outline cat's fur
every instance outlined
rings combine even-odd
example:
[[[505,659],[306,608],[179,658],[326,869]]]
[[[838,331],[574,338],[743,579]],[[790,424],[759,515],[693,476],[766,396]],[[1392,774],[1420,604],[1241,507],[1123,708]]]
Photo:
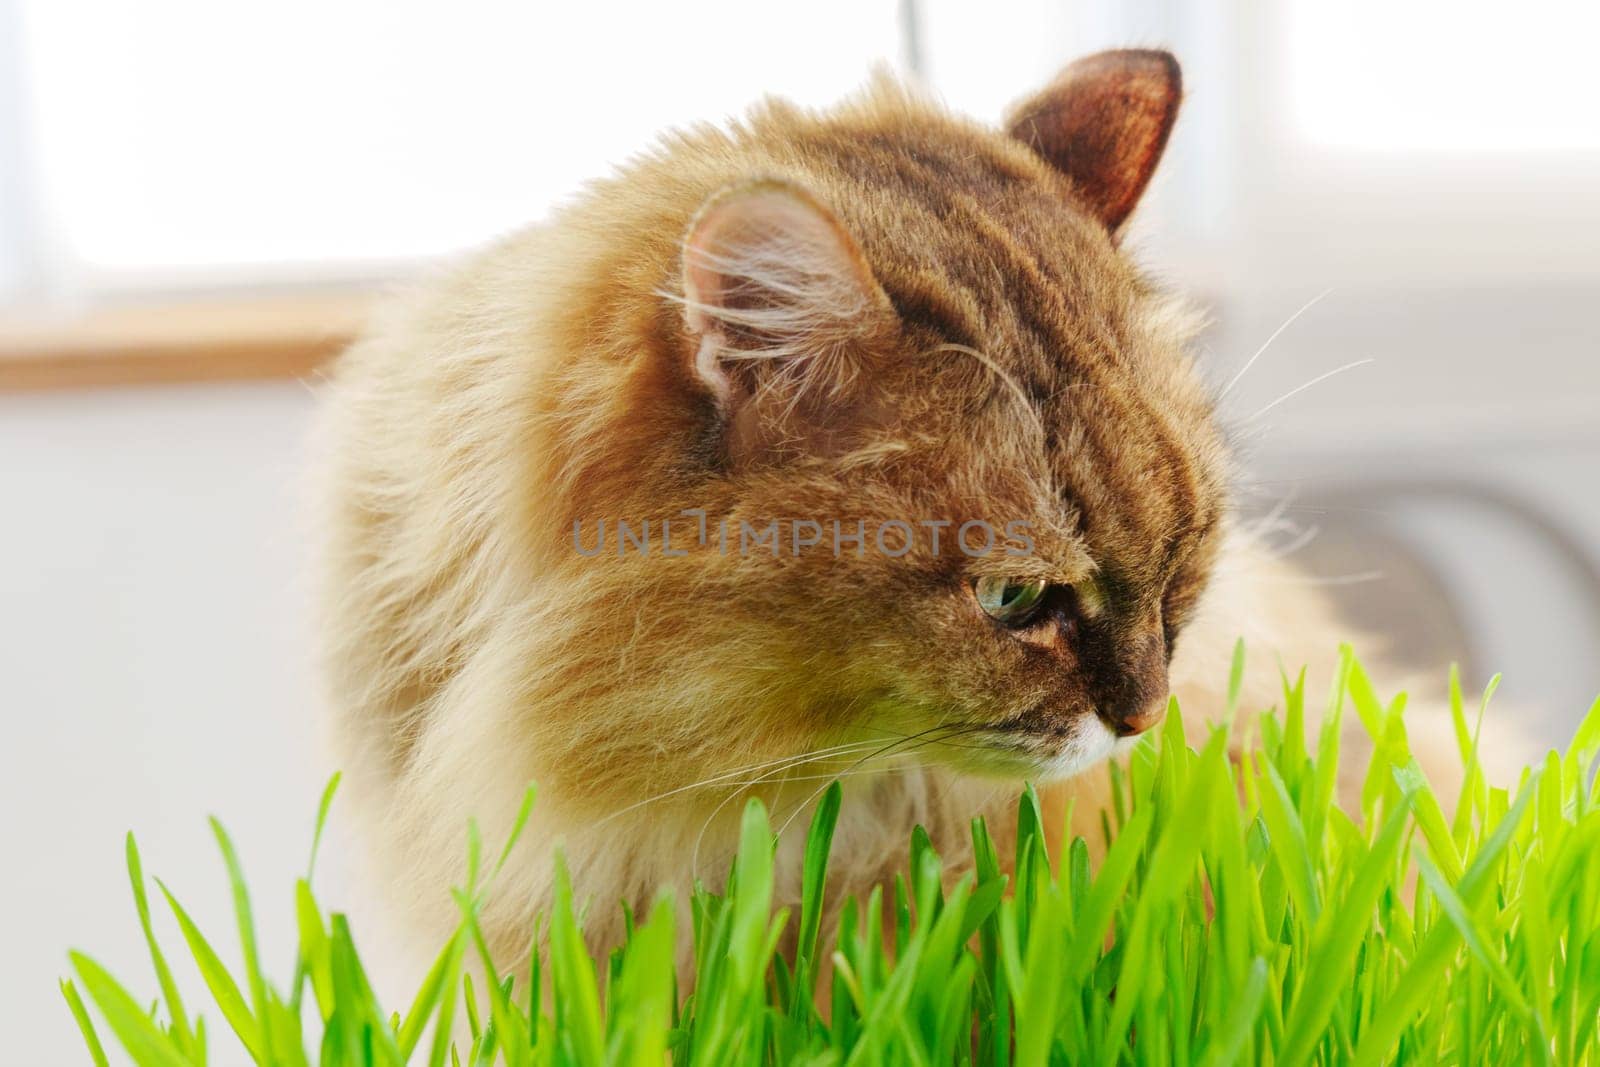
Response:
[[[1064,787],[1097,799],[1116,736],[1096,715],[1148,724],[1170,685],[1194,722],[1216,709],[1233,641],[1243,635],[1252,652],[1242,704],[1256,710],[1278,701],[1280,659],[1326,681],[1339,632],[1320,599],[1243,531],[1228,509],[1229,457],[1187,348],[1197,317],[1138,273],[1115,239],[1162,150],[1178,99],[1177,67],[1165,53],[1109,53],[1077,64],[998,132],[951,116],[886,81],[827,115],[769,102],[736,127],[677,134],[558,213],[400,301],[338,363],[328,399],[328,668],[348,750],[348,776],[372,815],[397,898],[443,925],[455,919],[443,887],[461,878],[468,815],[496,841],[532,779],[540,796],[529,834],[487,905],[494,940],[519,949],[550,887],[552,846],[562,840],[596,945],[619,936],[619,899],[638,905],[725,869],[743,796],[763,796],[785,834],[779,892],[795,898],[799,838],[820,785],[842,772],[848,789],[831,865],[840,893],[864,890],[897,863],[917,822],[958,863],[975,813],[1004,828],[1021,777],[1085,771]],[[617,554],[615,522],[678,520],[684,508],[763,526],[770,519],[1029,522],[1033,555],[976,559],[924,544],[900,559],[875,551],[725,554],[691,536],[696,520],[673,521],[674,555]],[[972,578],[1015,573],[1052,578],[1060,593],[1040,625],[1008,631],[976,608]],[[574,521],[590,546],[603,519],[613,534],[598,557],[574,549]]]

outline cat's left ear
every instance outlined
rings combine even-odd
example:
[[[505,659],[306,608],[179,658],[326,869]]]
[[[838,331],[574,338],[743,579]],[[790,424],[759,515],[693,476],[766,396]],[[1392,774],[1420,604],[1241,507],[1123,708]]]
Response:
[[[900,323],[855,241],[820,200],[791,182],[764,179],[723,190],[701,208],[683,242],[683,305],[691,343],[691,376],[714,397],[726,423],[725,449],[736,461],[760,454],[838,451],[871,416],[868,366],[893,343]]]
[[[753,407],[774,407],[791,413],[801,405],[819,409],[841,399],[858,376],[863,361],[893,321],[890,305],[857,246],[836,217],[809,192],[787,181],[763,179],[731,187],[710,198],[691,223],[683,245],[683,284],[686,324],[694,344],[692,374],[713,394],[726,414],[733,416]]]
[[[1070,179],[1081,203],[1115,235],[1137,203],[1158,164],[1173,126],[1181,98],[1181,72],[1176,60],[1169,52],[1152,50],[1118,50],[1098,53],[1073,62],[1045,90],[1013,109],[1006,129]]]

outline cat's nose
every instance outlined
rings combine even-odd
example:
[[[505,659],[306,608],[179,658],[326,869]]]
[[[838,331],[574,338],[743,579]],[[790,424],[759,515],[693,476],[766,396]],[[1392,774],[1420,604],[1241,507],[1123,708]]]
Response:
[[[1158,631],[1125,642],[1121,650],[1120,667],[1113,683],[1102,691],[1096,711],[1109,728],[1120,737],[1131,737],[1150,729],[1162,719],[1167,705],[1168,676],[1164,641]]]
[[[1163,695],[1125,704],[1098,707],[1097,712],[1109,728],[1120,737],[1132,737],[1144,732],[1159,723],[1164,716],[1167,703],[1167,698]]]

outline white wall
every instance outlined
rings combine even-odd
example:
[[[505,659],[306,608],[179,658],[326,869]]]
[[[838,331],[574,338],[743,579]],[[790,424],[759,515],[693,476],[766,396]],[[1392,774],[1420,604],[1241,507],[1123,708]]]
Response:
[[[232,832],[253,888],[268,966],[280,977],[291,973],[292,881],[304,865],[315,805],[330,764],[322,745],[305,629],[302,539],[297,532],[299,467],[314,399],[304,385],[274,385],[110,391],[0,397],[0,857],[0,1001],[9,1064],[76,1064],[86,1059],[54,979],[68,974],[67,947],[87,950],[141,995],[155,991],[123,870],[123,833],[137,832],[148,873],[163,877],[222,951],[236,945],[221,867],[204,816],[215,812]],[[194,975],[163,903],[154,906],[182,980]],[[329,858],[331,905],[338,905],[342,845],[335,839]],[[214,1009],[207,1023],[226,1027]]]
[[[1550,744],[1563,744],[1600,687],[1600,499],[1594,495],[1600,458],[1600,327],[1590,308],[1593,290],[1571,285],[1472,287],[1354,285],[1335,289],[1280,334],[1230,391],[1223,406],[1259,485],[1256,507],[1292,499],[1288,517],[1319,533],[1297,558],[1323,579],[1337,582],[1350,572],[1376,574],[1376,580],[1329,588],[1353,616],[1379,629],[1411,628],[1406,644],[1429,653],[1426,670],[1445,660],[1463,661],[1465,684],[1476,687],[1503,671],[1502,704],[1538,721],[1537,734]],[[1211,337],[1201,359],[1226,383],[1305,297],[1254,293],[1221,309],[1222,328]],[[1391,578],[1411,564],[1431,572],[1441,595],[1430,605],[1408,603],[1417,591]],[[1365,556],[1340,545],[1363,541]]]

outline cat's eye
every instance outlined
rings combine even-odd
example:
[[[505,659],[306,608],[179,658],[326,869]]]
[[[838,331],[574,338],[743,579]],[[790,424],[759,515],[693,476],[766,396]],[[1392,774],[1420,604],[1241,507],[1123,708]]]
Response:
[[[981,577],[974,584],[974,594],[982,610],[998,622],[1011,627],[1019,627],[1028,623],[1036,613],[1043,601],[1049,584],[1043,580],[1000,577]]]

